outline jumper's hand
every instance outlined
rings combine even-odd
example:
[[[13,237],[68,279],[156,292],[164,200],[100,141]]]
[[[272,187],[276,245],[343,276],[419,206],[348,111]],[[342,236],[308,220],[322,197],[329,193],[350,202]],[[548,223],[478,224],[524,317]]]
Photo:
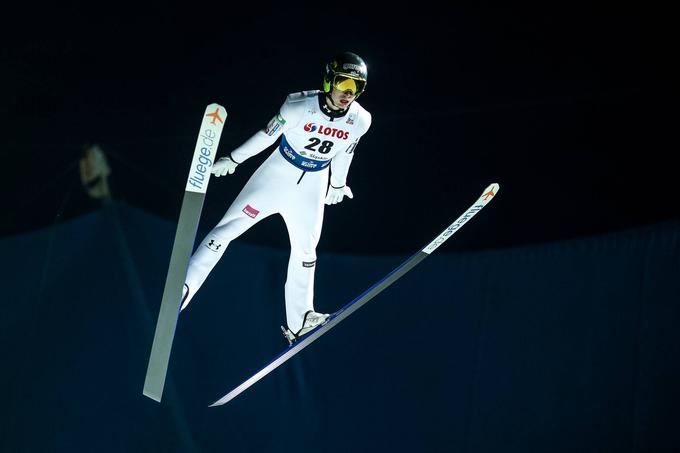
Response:
[[[343,199],[345,195],[346,196],[351,199],[353,198],[353,194],[349,186],[344,186],[340,188],[336,188],[330,185],[329,187],[325,201],[325,204],[328,205],[340,203]]]
[[[238,164],[229,157],[222,157],[214,164],[211,171],[216,177],[223,176],[227,174],[233,174]]]

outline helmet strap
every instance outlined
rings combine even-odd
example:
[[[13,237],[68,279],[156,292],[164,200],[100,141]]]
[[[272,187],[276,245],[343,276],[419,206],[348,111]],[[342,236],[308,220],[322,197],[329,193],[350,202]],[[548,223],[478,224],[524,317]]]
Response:
[[[319,104],[323,112],[331,118],[338,118],[344,116],[348,111],[351,104],[345,109],[340,108],[334,103],[330,94],[331,93],[320,93],[320,95],[323,94],[323,95],[319,97]],[[328,102],[339,109],[338,110],[334,110],[329,107]]]
[[[342,112],[348,109],[349,108],[349,104],[347,108],[343,108],[339,106],[334,102],[332,97],[331,94],[333,90],[333,88],[331,88],[331,91],[326,93],[325,92],[326,98],[330,103],[331,104],[336,107],[338,112]]]
[[[330,91],[326,93],[326,98],[328,101],[329,102],[338,109],[340,110],[344,110],[341,108],[334,102],[331,94],[333,90],[333,88],[332,86]]]

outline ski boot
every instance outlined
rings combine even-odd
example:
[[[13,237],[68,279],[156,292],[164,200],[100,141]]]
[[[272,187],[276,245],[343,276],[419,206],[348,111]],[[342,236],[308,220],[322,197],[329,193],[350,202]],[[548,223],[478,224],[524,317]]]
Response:
[[[311,331],[320,325],[324,324],[330,315],[318,313],[310,310],[305,313],[302,328],[296,333],[285,327],[281,326],[284,337],[288,340],[290,346],[292,346],[297,340]]]

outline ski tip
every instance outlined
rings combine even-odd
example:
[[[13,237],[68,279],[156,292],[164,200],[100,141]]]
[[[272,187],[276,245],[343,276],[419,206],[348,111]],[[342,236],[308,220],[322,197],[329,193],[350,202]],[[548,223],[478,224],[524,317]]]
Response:
[[[223,106],[218,103],[212,103],[208,105],[207,104],[206,110],[213,112],[216,108],[218,108],[222,109],[225,113],[226,115],[226,110]]]
[[[224,124],[224,120],[227,118],[228,114],[225,108],[219,104],[215,103],[207,105],[204,116],[204,120],[215,126],[220,126]]]
[[[485,189],[482,195],[485,201],[488,201],[498,193],[500,187],[498,183],[492,183]]]

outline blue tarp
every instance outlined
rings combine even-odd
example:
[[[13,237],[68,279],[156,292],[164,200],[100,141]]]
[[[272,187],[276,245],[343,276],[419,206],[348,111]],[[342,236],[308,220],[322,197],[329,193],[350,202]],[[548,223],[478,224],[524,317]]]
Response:
[[[174,224],[117,202],[93,213],[43,230],[0,240],[3,268],[1,335],[3,355],[0,385],[4,394],[0,422],[2,452],[379,452],[513,452],[678,451],[677,407],[680,401],[680,222],[670,222],[584,239],[489,251],[451,253],[441,249],[335,329],[226,406],[211,409],[206,406],[240,383],[286,347],[278,327],[284,320],[283,288],[288,251],[234,242],[179,321],[164,398],[160,406],[141,394],[175,228]],[[408,256],[350,256],[319,253],[315,302],[318,311],[335,311],[401,263]]]

